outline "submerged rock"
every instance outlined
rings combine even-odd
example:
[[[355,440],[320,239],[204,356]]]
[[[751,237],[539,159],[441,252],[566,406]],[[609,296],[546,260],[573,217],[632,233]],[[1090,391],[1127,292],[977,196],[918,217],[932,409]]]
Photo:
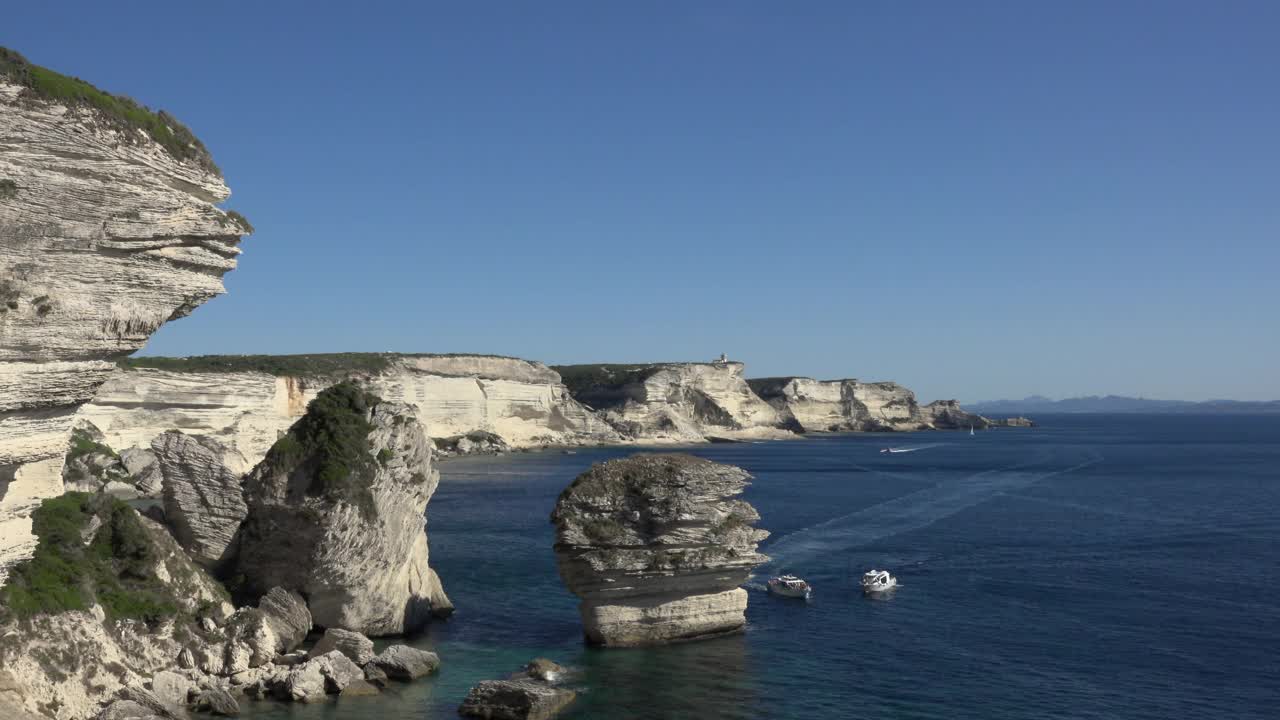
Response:
[[[481,682],[472,688],[459,709],[460,715],[491,720],[544,720],[555,715],[571,704],[576,697],[575,691],[555,687],[533,680],[490,680]]]
[[[438,482],[438,473],[432,466],[432,447],[409,405],[386,402],[345,381],[320,393],[287,435],[281,438],[245,481],[249,512],[241,528],[234,574],[242,578],[241,593],[253,597],[276,585],[296,591],[305,597],[314,622],[323,627],[347,629],[374,636],[406,633],[419,629],[434,615],[447,614],[452,608],[430,566],[424,512]]]
[[[556,551],[561,577],[571,592],[578,595],[585,636],[589,643],[611,646],[638,646],[709,637],[743,629],[747,592],[740,588],[752,568],[768,559],[755,549],[769,533],[751,526],[760,516],[751,505],[735,497],[746,488],[750,476],[739,468],[685,455],[640,455],[598,464],[580,476],[561,494],[551,518],[557,529]]]
[[[212,438],[189,436],[175,430],[160,435],[151,445],[163,479],[162,491],[166,520],[180,544],[202,565],[213,568],[222,566],[234,548],[232,544],[241,523],[248,513],[241,485],[241,473],[234,468],[243,468],[243,459]]]

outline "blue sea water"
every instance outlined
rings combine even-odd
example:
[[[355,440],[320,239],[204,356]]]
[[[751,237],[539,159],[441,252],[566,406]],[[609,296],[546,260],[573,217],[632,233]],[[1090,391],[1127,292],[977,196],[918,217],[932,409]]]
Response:
[[[560,491],[592,463],[638,451],[617,448],[462,459],[441,463],[442,483],[428,510],[432,561],[459,611],[412,643],[438,651],[444,663],[440,675],[381,695],[304,708],[259,702],[246,708],[256,718],[452,718],[471,684],[510,673],[537,655],[578,668],[581,695],[565,718],[1172,718],[1204,713],[1242,718],[1280,718],[1280,417],[1120,416],[1045,416],[1035,429],[1000,429],[981,433],[853,434],[768,443],[700,446],[681,450],[743,467],[756,477],[747,494],[772,536],[761,549],[774,559],[749,582],[748,628],[739,636],[653,649],[601,650],[583,646],[575,601],[557,576],[549,514]],[[772,597],[763,591],[764,579],[783,570],[800,574],[816,587],[809,603]],[[886,600],[865,599],[856,588],[859,574],[873,566],[892,570],[902,586]],[[882,455],[885,445],[917,450]]]

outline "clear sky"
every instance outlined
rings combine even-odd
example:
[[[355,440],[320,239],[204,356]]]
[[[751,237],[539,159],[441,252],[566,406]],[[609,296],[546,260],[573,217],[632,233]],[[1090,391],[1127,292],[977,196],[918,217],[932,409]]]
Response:
[[[37,62],[174,113],[207,142],[233,190],[232,201],[259,229],[227,282],[229,293],[157,333],[148,354],[269,353],[368,350],[501,353],[558,363],[709,359],[723,351],[746,362],[751,376],[786,374],[899,380],[927,399],[1115,393],[1186,399],[1280,398],[1280,2],[1046,2],[283,2],[12,2],[2,11],[0,42]]]

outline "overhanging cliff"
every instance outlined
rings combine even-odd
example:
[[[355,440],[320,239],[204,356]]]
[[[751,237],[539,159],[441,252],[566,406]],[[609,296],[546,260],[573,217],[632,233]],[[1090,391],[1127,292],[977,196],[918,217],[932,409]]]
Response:
[[[172,117],[99,90],[86,83],[31,64],[16,53],[0,48],[0,579],[7,564],[29,554],[35,543],[30,532],[30,511],[41,499],[62,493],[61,467],[74,414],[115,370],[114,360],[138,350],[164,322],[184,316],[223,290],[222,276],[235,267],[240,238],[250,230],[242,217],[216,207],[231,194],[204,146]]]

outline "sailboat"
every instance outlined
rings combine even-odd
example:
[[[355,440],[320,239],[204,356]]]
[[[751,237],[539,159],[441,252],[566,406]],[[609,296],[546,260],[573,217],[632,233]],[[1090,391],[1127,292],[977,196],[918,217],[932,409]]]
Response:
[[[970,431],[970,436],[974,436],[974,427],[971,425],[969,429]]]

